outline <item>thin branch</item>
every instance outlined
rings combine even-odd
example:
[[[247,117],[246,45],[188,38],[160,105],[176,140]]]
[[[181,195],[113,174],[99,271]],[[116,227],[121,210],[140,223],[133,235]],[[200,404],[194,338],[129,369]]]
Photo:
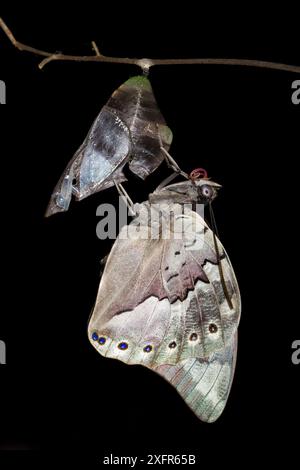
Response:
[[[300,66],[295,66],[281,63],[258,60],[244,59],[218,58],[163,59],[149,59],[127,58],[111,57],[102,55],[94,42],[92,43],[95,54],[82,56],[74,55],[67,55],[59,53],[53,53],[31,47],[16,40],[12,32],[5,23],[0,16],[0,27],[14,46],[21,51],[26,51],[46,58],[38,65],[41,70],[48,62],[57,61],[97,62],[124,64],[129,64],[138,66],[147,71],[151,66],[158,65],[186,65],[191,64],[228,65],[254,67],[279,70],[300,74]]]
[[[97,45],[95,41],[92,41],[92,47],[95,52],[97,56],[101,56],[100,52]]]

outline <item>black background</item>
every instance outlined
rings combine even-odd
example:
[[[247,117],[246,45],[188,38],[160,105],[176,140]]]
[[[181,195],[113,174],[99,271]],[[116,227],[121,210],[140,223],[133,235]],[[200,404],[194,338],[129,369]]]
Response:
[[[92,122],[113,91],[130,76],[139,73],[135,66],[108,64],[51,63],[41,72],[37,67],[40,58],[16,50],[0,31],[0,79],[7,83],[7,104],[0,107],[1,131],[1,214],[3,287],[0,338],[7,344],[7,365],[1,367],[1,400],[0,449],[27,450],[20,458],[65,455],[69,461],[80,456],[100,463],[103,455],[146,455],[150,453],[196,453],[198,464],[233,463],[237,448],[247,462],[293,460],[296,454],[296,435],[293,428],[299,421],[299,367],[291,363],[291,343],[299,337],[297,297],[297,249],[299,129],[300,107],[291,103],[291,82],[300,77],[291,73],[251,68],[215,66],[162,66],[151,69],[150,79],[161,110],[174,134],[171,152],[182,168],[188,172],[199,166],[207,169],[210,176],[223,185],[215,204],[215,212],[222,241],[230,255],[240,284],[243,304],[236,375],[226,409],[215,425],[200,423],[171,386],[143,367],[129,367],[117,361],[102,358],[90,345],[86,333],[87,321],[95,300],[100,276],[100,259],[108,253],[112,243],[96,239],[96,209],[101,202],[118,203],[117,193],[112,189],[72,205],[68,213],[45,220],[43,215],[53,188],[67,163],[84,138]],[[99,10],[86,2],[80,9],[73,6],[64,14],[59,6],[16,9],[13,13],[1,6],[1,14],[20,41],[47,50],[79,54],[90,54],[90,41],[94,39],[105,55],[137,57],[226,57],[263,59],[299,65],[300,28],[292,12],[286,17],[253,17],[246,8],[235,18],[229,12],[194,10],[187,6],[175,16],[173,8],[164,17],[158,5],[140,4],[140,10],[127,4]],[[142,201],[169,172],[162,167],[144,183],[131,175],[126,187],[134,201]]]

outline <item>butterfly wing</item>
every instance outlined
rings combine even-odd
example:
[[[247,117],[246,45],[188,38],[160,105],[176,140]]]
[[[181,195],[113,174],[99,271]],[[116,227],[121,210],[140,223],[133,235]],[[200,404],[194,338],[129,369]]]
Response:
[[[175,365],[161,365],[153,369],[175,387],[186,403],[201,420],[210,423],[215,421],[222,413],[225,407],[230,391],[235,370],[237,347],[237,331],[229,343],[226,347],[213,353],[208,359],[201,358],[192,358],[182,361]]]
[[[68,210],[72,195],[79,200],[113,185],[115,179],[117,182],[126,181],[126,178],[122,171],[122,168],[128,159],[131,146],[130,132],[127,126],[110,110],[104,107],[93,124],[85,140],[72,159],[67,166],[53,192],[46,213],[46,217],[55,213]]]
[[[188,403],[192,386],[191,380],[188,386],[188,394],[179,387],[174,377],[179,370],[193,374],[192,379],[198,383],[203,383],[200,372],[208,365],[208,371],[203,380],[208,384],[217,363],[227,362],[214,386],[221,390],[213,396],[219,398],[225,388],[229,394],[231,380],[225,380],[225,368],[227,379],[233,375],[234,339],[236,333],[240,312],[240,300],[238,287],[232,268],[220,242],[219,251],[222,255],[222,268],[233,307],[229,307],[221,283],[212,233],[201,217],[192,210],[183,214],[176,213],[177,221],[182,217],[186,220],[182,239],[149,238],[148,224],[141,225],[133,238],[127,227],[123,228],[109,256],[101,281],[95,307],[89,323],[89,336],[94,347],[104,356],[118,359],[129,364],[141,364],[150,368],[162,375],[172,383],[168,376],[173,377],[173,384]],[[200,395],[196,401],[203,397],[203,389],[198,385]],[[176,205],[172,205],[172,211],[176,212]],[[198,248],[199,241],[203,244]],[[194,229],[189,232],[191,225]],[[192,232],[194,238],[189,237]]]

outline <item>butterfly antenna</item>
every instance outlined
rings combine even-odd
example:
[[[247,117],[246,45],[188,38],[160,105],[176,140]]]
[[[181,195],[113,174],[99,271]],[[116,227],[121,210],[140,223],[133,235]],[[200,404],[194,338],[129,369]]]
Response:
[[[217,227],[213,211],[211,204],[209,204],[210,217],[211,221],[213,235],[214,245],[216,253],[219,272],[221,282],[225,297],[227,301],[228,305],[230,309],[233,309],[233,305],[227,288],[224,276],[219,249],[218,245],[217,238],[219,238]]]

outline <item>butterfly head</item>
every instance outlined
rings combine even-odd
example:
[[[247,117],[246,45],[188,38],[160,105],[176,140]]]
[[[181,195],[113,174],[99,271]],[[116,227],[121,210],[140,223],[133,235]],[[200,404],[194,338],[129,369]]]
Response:
[[[193,181],[193,185],[195,186],[196,190],[196,201],[197,203],[208,204],[210,203],[216,198],[218,190],[221,186],[217,183],[208,179],[198,179]]]
[[[181,204],[188,204],[193,203],[208,204],[212,202],[217,195],[217,192],[221,185],[209,179],[203,169],[198,169],[191,172],[188,180],[166,186],[155,191],[149,198],[150,202],[161,201],[163,200]]]
[[[197,189],[197,198],[196,202],[201,203],[207,204],[213,201],[217,195],[217,190],[221,187],[219,184],[212,181],[208,178],[208,175],[206,170],[202,168],[197,168],[192,171],[189,176],[189,179],[192,183]]]

